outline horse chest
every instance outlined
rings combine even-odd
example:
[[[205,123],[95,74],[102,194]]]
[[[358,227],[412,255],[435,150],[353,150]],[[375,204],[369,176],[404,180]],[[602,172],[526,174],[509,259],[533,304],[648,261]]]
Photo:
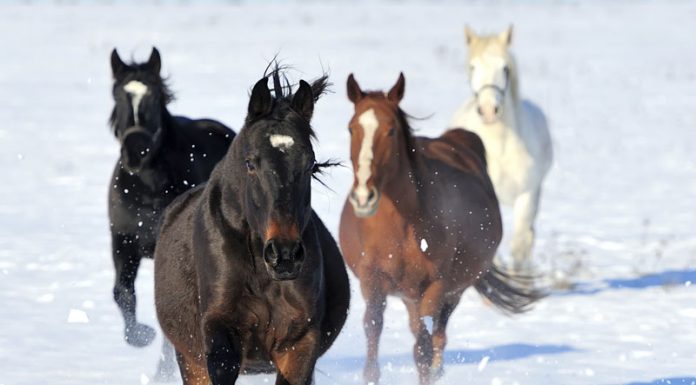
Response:
[[[288,299],[288,294],[274,287],[265,294],[249,293],[238,300],[239,305],[237,311],[237,327],[242,337],[245,354],[248,361],[266,360],[273,350],[285,350],[306,333],[314,322],[310,304],[305,299],[292,295]]]

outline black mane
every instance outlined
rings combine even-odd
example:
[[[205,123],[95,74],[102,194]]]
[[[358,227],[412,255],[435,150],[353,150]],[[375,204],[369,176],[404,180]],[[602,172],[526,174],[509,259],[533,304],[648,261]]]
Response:
[[[285,72],[287,68],[271,62],[264,73],[264,78],[271,78],[273,82],[273,86],[271,90],[273,94],[273,101],[274,105],[270,114],[257,118],[253,118],[247,117],[245,126],[248,126],[257,121],[262,119],[269,120],[276,120],[281,121],[285,120],[302,119],[296,114],[289,114],[292,110],[290,103],[294,95],[293,86],[290,82]],[[322,76],[314,80],[310,83],[313,98],[315,102],[319,100],[321,96],[327,92],[330,85],[327,74],[323,74]],[[310,137],[316,139],[316,134],[307,122],[297,122],[299,127],[306,125]],[[269,71],[272,65],[273,69]]]

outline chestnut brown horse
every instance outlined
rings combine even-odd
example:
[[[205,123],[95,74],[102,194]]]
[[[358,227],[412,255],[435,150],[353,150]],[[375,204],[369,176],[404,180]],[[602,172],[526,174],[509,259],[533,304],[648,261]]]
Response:
[[[359,279],[366,304],[364,327],[367,339],[367,357],[364,375],[366,383],[377,383],[379,379],[378,349],[387,294],[402,298],[408,310],[411,329],[416,339],[413,352],[421,384],[430,384],[442,371],[447,322],[465,290],[471,286],[503,311],[513,314],[524,310],[541,295],[531,288],[526,278],[510,278],[492,263],[502,235],[500,211],[495,193],[486,171],[484,146],[477,135],[463,129],[451,129],[438,138],[415,137],[399,104],[404,94],[405,80],[402,73],[390,92],[363,92],[351,73],[347,81],[348,97],[354,104],[355,112],[349,126],[351,134],[351,158],[355,172],[354,184],[343,209],[340,226],[340,242],[346,262]]]

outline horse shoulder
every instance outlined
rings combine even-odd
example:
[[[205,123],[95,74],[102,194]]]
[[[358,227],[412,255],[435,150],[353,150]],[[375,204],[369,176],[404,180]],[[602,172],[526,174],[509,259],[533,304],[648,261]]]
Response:
[[[553,151],[551,137],[546,116],[538,105],[528,100],[523,100],[521,104],[521,124],[520,131],[524,141],[531,156],[535,161],[539,167],[549,169],[553,156]]]

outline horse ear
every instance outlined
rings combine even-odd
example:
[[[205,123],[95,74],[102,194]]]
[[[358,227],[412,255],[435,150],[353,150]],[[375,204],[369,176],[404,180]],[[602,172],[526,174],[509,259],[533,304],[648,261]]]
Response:
[[[513,26],[511,23],[508,28],[499,35],[499,40],[504,44],[508,46],[510,46],[512,39]]]
[[[272,109],[272,102],[270,90],[268,88],[268,79],[264,77],[256,83],[252,90],[248,107],[248,119],[253,119],[269,113]]]
[[[111,62],[112,73],[114,77],[116,77],[121,74],[124,70],[128,68],[128,65],[123,62],[120,57],[115,47],[112,51],[110,60]]]
[[[349,100],[355,104],[363,97],[364,97],[364,93],[355,79],[353,74],[351,73],[347,80],[347,93]]]
[[[291,104],[291,108],[301,115],[306,121],[310,121],[312,117],[313,113],[314,105],[314,98],[311,86],[304,80],[300,80],[299,87],[297,91],[294,95]]]
[[[153,46],[152,51],[147,63],[147,67],[152,73],[159,74],[161,69],[161,57],[159,52],[157,48]]]
[[[469,46],[478,39],[478,37],[475,31],[473,30],[467,25],[464,30],[466,41]]]
[[[399,103],[402,99],[404,95],[405,87],[405,78],[403,74],[404,73],[400,73],[399,77],[396,83],[388,93],[387,95],[388,99],[395,103]]]

